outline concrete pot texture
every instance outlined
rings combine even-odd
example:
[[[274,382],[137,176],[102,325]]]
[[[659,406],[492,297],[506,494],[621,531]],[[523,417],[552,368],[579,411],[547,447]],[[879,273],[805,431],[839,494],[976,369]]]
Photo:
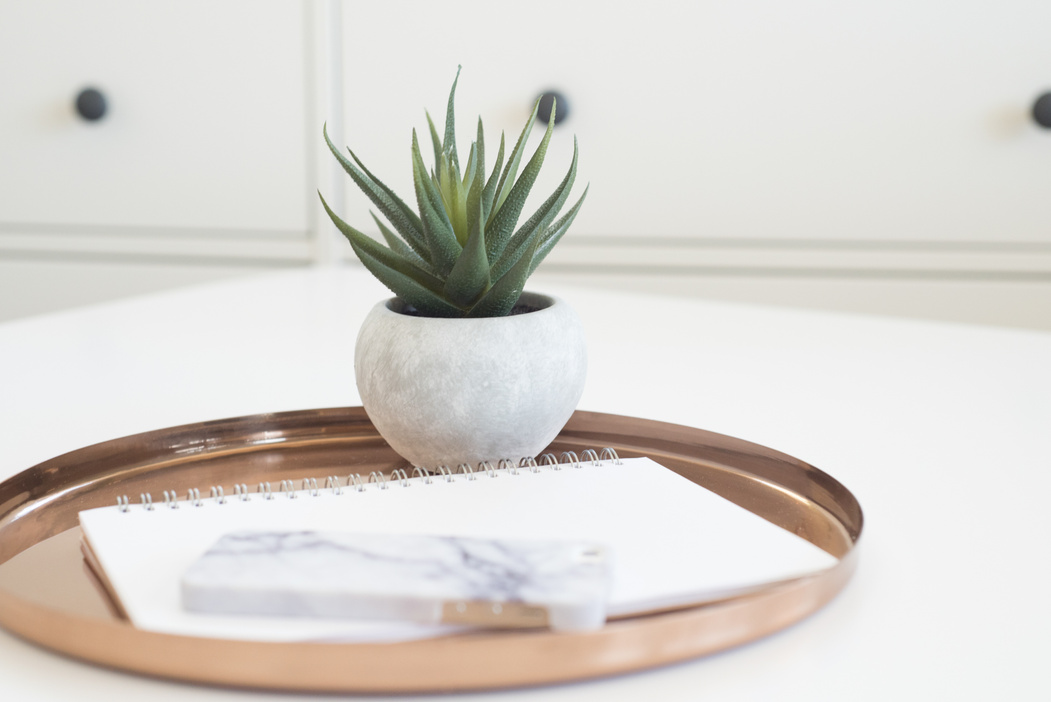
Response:
[[[586,344],[581,320],[570,306],[558,298],[525,291],[518,302],[532,311],[491,318],[429,318],[405,313],[406,305],[397,297],[377,304],[363,322],[355,346],[355,379],[366,412],[380,434],[394,450],[414,466],[434,470],[443,465],[455,471],[461,463],[477,470],[479,463],[536,456],[549,445],[570,418],[583,392],[587,363]]]

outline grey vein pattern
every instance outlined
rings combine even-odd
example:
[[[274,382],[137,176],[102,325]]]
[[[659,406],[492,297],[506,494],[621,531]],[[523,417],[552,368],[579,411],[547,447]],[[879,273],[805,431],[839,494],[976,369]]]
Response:
[[[604,618],[604,602],[608,587],[609,564],[602,547],[584,543],[465,538],[450,536],[375,534],[301,531],[293,532],[240,532],[226,535],[185,572],[182,582],[183,605],[189,612],[378,619],[439,622],[443,601],[519,602],[547,607],[557,628],[582,616],[590,621]]]

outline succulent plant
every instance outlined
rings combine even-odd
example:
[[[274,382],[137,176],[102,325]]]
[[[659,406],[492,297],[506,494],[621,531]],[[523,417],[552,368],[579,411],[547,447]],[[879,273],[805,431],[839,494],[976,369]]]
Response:
[[[492,173],[486,177],[483,126],[479,116],[476,141],[472,143],[466,165],[461,173],[455,141],[454,99],[459,70],[449,95],[443,139],[427,113],[436,166],[428,173],[423,160],[415,129],[412,136],[412,163],[418,214],[367,169],[348,147],[349,159],[332,142],[325,127],[323,131],[327,145],[350,177],[388,221],[389,226],[371,212],[387,247],[338,218],[321,195],[323,207],[366,268],[420,315],[435,317],[488,317],[508,315],[517,302],[525,282],[570,226],[586,197],[587,189],[566,214],[556,220],[574,184],[577,166],[576,139],[570,168],[558,187],[522,225],[516,228],[527,198],[543,162],[554,126],[554,106],[542,142],[518,175],[528,135],[536,119],[538,102],[504,165],[505,144],[503,134]]]

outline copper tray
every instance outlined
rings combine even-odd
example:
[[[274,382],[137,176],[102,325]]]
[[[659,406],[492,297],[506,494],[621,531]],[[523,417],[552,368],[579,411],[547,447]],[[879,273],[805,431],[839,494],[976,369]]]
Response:
[[[555,452],[612,446],[621,456],[645,455],[839,557],[838,566],[818,574],[770,585],[757,592],[691,608],[613,621],[593,633],[481,632],[428,640],[385,644],[265,643],[180,636],[138,630],[119,617],[90,576],[79,553],[79,510],[113,504],[117,494],[159,493],[174,486],[187,487],[302,479],[327,474],[333,464],[364,475],[405,466],[378,435],[360,406],[260,415],[201,423],[140,434],[87,447],[47,461],[0,483],[0,624],[21,637],[63,654],[106,666],[173,679],[228,686],[307,691],[380,692],[432,692],[534,685],[597,677],[668,664],[732,647],[784,628],[822,607],[844,587],[854,570],[863,520],[859,503],[845,487],[822,471],[781,453],[745,441],[693,428],[616,415],[577,411],[551,447]]]

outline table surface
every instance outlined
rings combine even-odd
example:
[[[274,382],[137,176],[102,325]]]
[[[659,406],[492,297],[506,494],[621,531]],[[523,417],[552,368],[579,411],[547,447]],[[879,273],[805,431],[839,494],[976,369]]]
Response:
[[[867,515],[858,571],[846,590],[824,610],[777,635],[721,654],[656,670],[568,685],[461,696],[472,701],[694,699],[742,700],[1037,699],[1048,691],[1042,665],[1048,655],[1051,512],[1046,507],[1051,481],[1051,334],[706,302],[567,286],[538,278],[532,287],[564,297],[582,315],[589,339],[589,376],[580,408],[669,421],[737,436],[787,452],[835,476],[857,495]],[[60,453],[128,434],[197,421],[265,412],[360,404],[353,380],[353,344],[367,310],[390,294],[357,266],[296,271],[171,292],[0,324],[0,480]],[[139,701],[315,698],[308,695],[273,695],[172,683],[108,671],[53,655],[0,630],[0,689],[5,699]]]

